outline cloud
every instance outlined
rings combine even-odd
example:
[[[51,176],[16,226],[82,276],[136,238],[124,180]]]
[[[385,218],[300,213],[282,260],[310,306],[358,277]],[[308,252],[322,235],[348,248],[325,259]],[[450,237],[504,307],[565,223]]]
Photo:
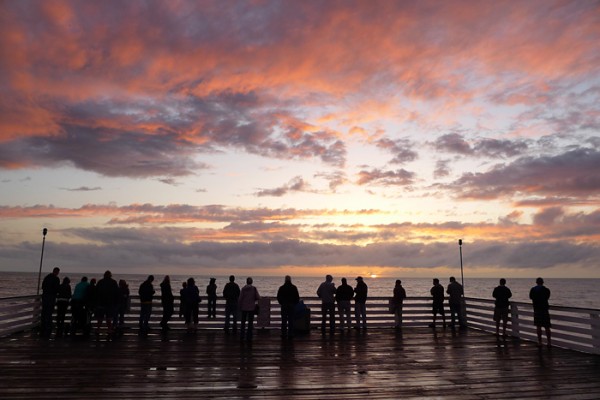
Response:
[[[61,190],[72,191],[76,192],[79,191],[85,192],[88,191],[95,191],[102,190],[102,188],[100,187],[94,187],[80,186],[82,187],[74,188],[60,188]]]
[[[302,192],[311,191],[310,187],[304,180],[301,176],[296,176],[298,177],[293,178],[289,183],[274,189],[264,189],[259,191],[255,193],[256,196],[261,197],[273,196],[274,197],[280,197],[285,195],[291,192]]]
[[[415,173],[403,169],[399,169],[395,171],[390,170],[386,171],[379,169],[373,169],[369,170],[363,170],[358,173],[358,177],[357,184],[362,185],[370,184],[371,185],[394,186],[407,186],[414,183]]]
[[[405,138],[405,139],[392,140],[387,138],[381,138],[376,143],[377,147],[387,150],[393,154],[394,158],[390,162],[393,164],[404,164],[408,162],[416,160],[418,157],[418,153],[414,150],[415,144],[410,140]]]
[[[466,156],[498,158],[507,158],[522,155],[528,148],[527,142],[520,140],[503,140],[486,138],[473,140],[473,145],[463,135],[456,133],[451,133],[440,136],[432,143],[433,147],[438,151]]]
[[[524,196],[572,196],[578,198],[596,198],[600,190],[600,176],[589,172],[600,170],[600,153],[597,149],[585,148],[579,148],[554,156],[522,157],[507,165],[498,165],[486,172],[478,173],[465,173],[449,187],[460,197],[469,198],[487,199],[503,197]]]

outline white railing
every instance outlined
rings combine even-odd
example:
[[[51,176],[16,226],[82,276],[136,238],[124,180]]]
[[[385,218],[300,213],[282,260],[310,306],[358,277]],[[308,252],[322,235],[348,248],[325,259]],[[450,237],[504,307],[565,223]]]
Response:
[[[600,355],[600,310],[555,306],[551,306],[552,334],[553,344],[557,346]],[[40,307],[39,296],[25,296],[0,299],[0,337],[39,326],[40,316]],[[533,323],[533,310],[530,303],[512,302],[507,330],[509,336],[531,341],[537,341],[536,329]],[[466,320],[469,328],[495,333],[495,324],[493,320],[494,300],[466,297],[465,302]],[[404,301],[403,312],[403,327],[427,327],[431,322],[431,297],[409,297]],[[390,297],[369,297],[367,303],[367,323],[370,328],[390,328],[394,326],[394,316],[389,310]],[[281,320],[279,306],[275,298],[263,297],[260,302],[260,313],[254,322],[258,328],[279,328]],[[200,305],[200,318],[199,329],[222,329],[225,321],[225,303],[223,299],[217,300],[217,318],[207,319],[207,302],[204,298]],[[321,301],[316,297],[302,298],[305,304],[311,311],[311,324],[313,328],[320,327],[321,319]],[[138,296],[132,296],[131,307],[125,318],[125,325],[137,329],[140,307]],[[154,302],[150,324],[157,328],[162,315],[162,309],[158,295]],[[173,329],[184,329],[184,320],[178,316],[179,301],[175,300],[175,311],[170,324]],[[446,319],[448,323],[450,314],[446,303]],[[66,322],[70,321],[70,312],[66,317]]]

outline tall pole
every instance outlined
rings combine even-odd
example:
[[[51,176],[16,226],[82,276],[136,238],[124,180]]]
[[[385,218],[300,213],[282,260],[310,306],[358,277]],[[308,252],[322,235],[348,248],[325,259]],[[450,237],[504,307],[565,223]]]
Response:
[[[460,239],[458,240],[459,248],[460,259],[461,275],[461,282],[464,289],[464,278],[463,269],[462,250],[462,239]]]
[[[42,232],[43,234],[43,240],[41,254],[39,270],[38,276],[37,291],[37,295],[39,295],[40,287],[41,275],[43,259],[44,250],[45,242],[45,238],[48,231],[48,229],[44,228]]]

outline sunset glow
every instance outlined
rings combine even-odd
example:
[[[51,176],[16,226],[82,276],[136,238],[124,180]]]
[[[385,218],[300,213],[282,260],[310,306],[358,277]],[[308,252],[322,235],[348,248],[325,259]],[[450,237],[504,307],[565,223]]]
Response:
[[[48,227],[45,262],[68,271],[159,272],[206,274],[305,275],[339,274],[376,277],[441,276],[459,273],[458,238],[462,238],[466,276],[600,277],[600,5],[596,2],[535,1],[519,2],[417,1],[312,2],[290,1],[113,1],[90,2],[66,1],[7,1],[0,4],[0,270],[35,271],[39,262],[42,228]]]

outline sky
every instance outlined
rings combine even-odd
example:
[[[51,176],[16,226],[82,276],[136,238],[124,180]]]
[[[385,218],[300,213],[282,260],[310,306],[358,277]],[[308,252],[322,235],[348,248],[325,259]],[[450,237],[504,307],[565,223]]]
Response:
[[[64,271],[130,273],[286,275],[361,274],[391,277],[442,277],[460,273],[461,251],[465,277],[600,277],[600,3],[596,1],[252,1],[42,1],[8,0],[0,2],[0,270],[36,272],[40,266],[43,227],[48,229],[44,247],[43,270],[58,266]]]

